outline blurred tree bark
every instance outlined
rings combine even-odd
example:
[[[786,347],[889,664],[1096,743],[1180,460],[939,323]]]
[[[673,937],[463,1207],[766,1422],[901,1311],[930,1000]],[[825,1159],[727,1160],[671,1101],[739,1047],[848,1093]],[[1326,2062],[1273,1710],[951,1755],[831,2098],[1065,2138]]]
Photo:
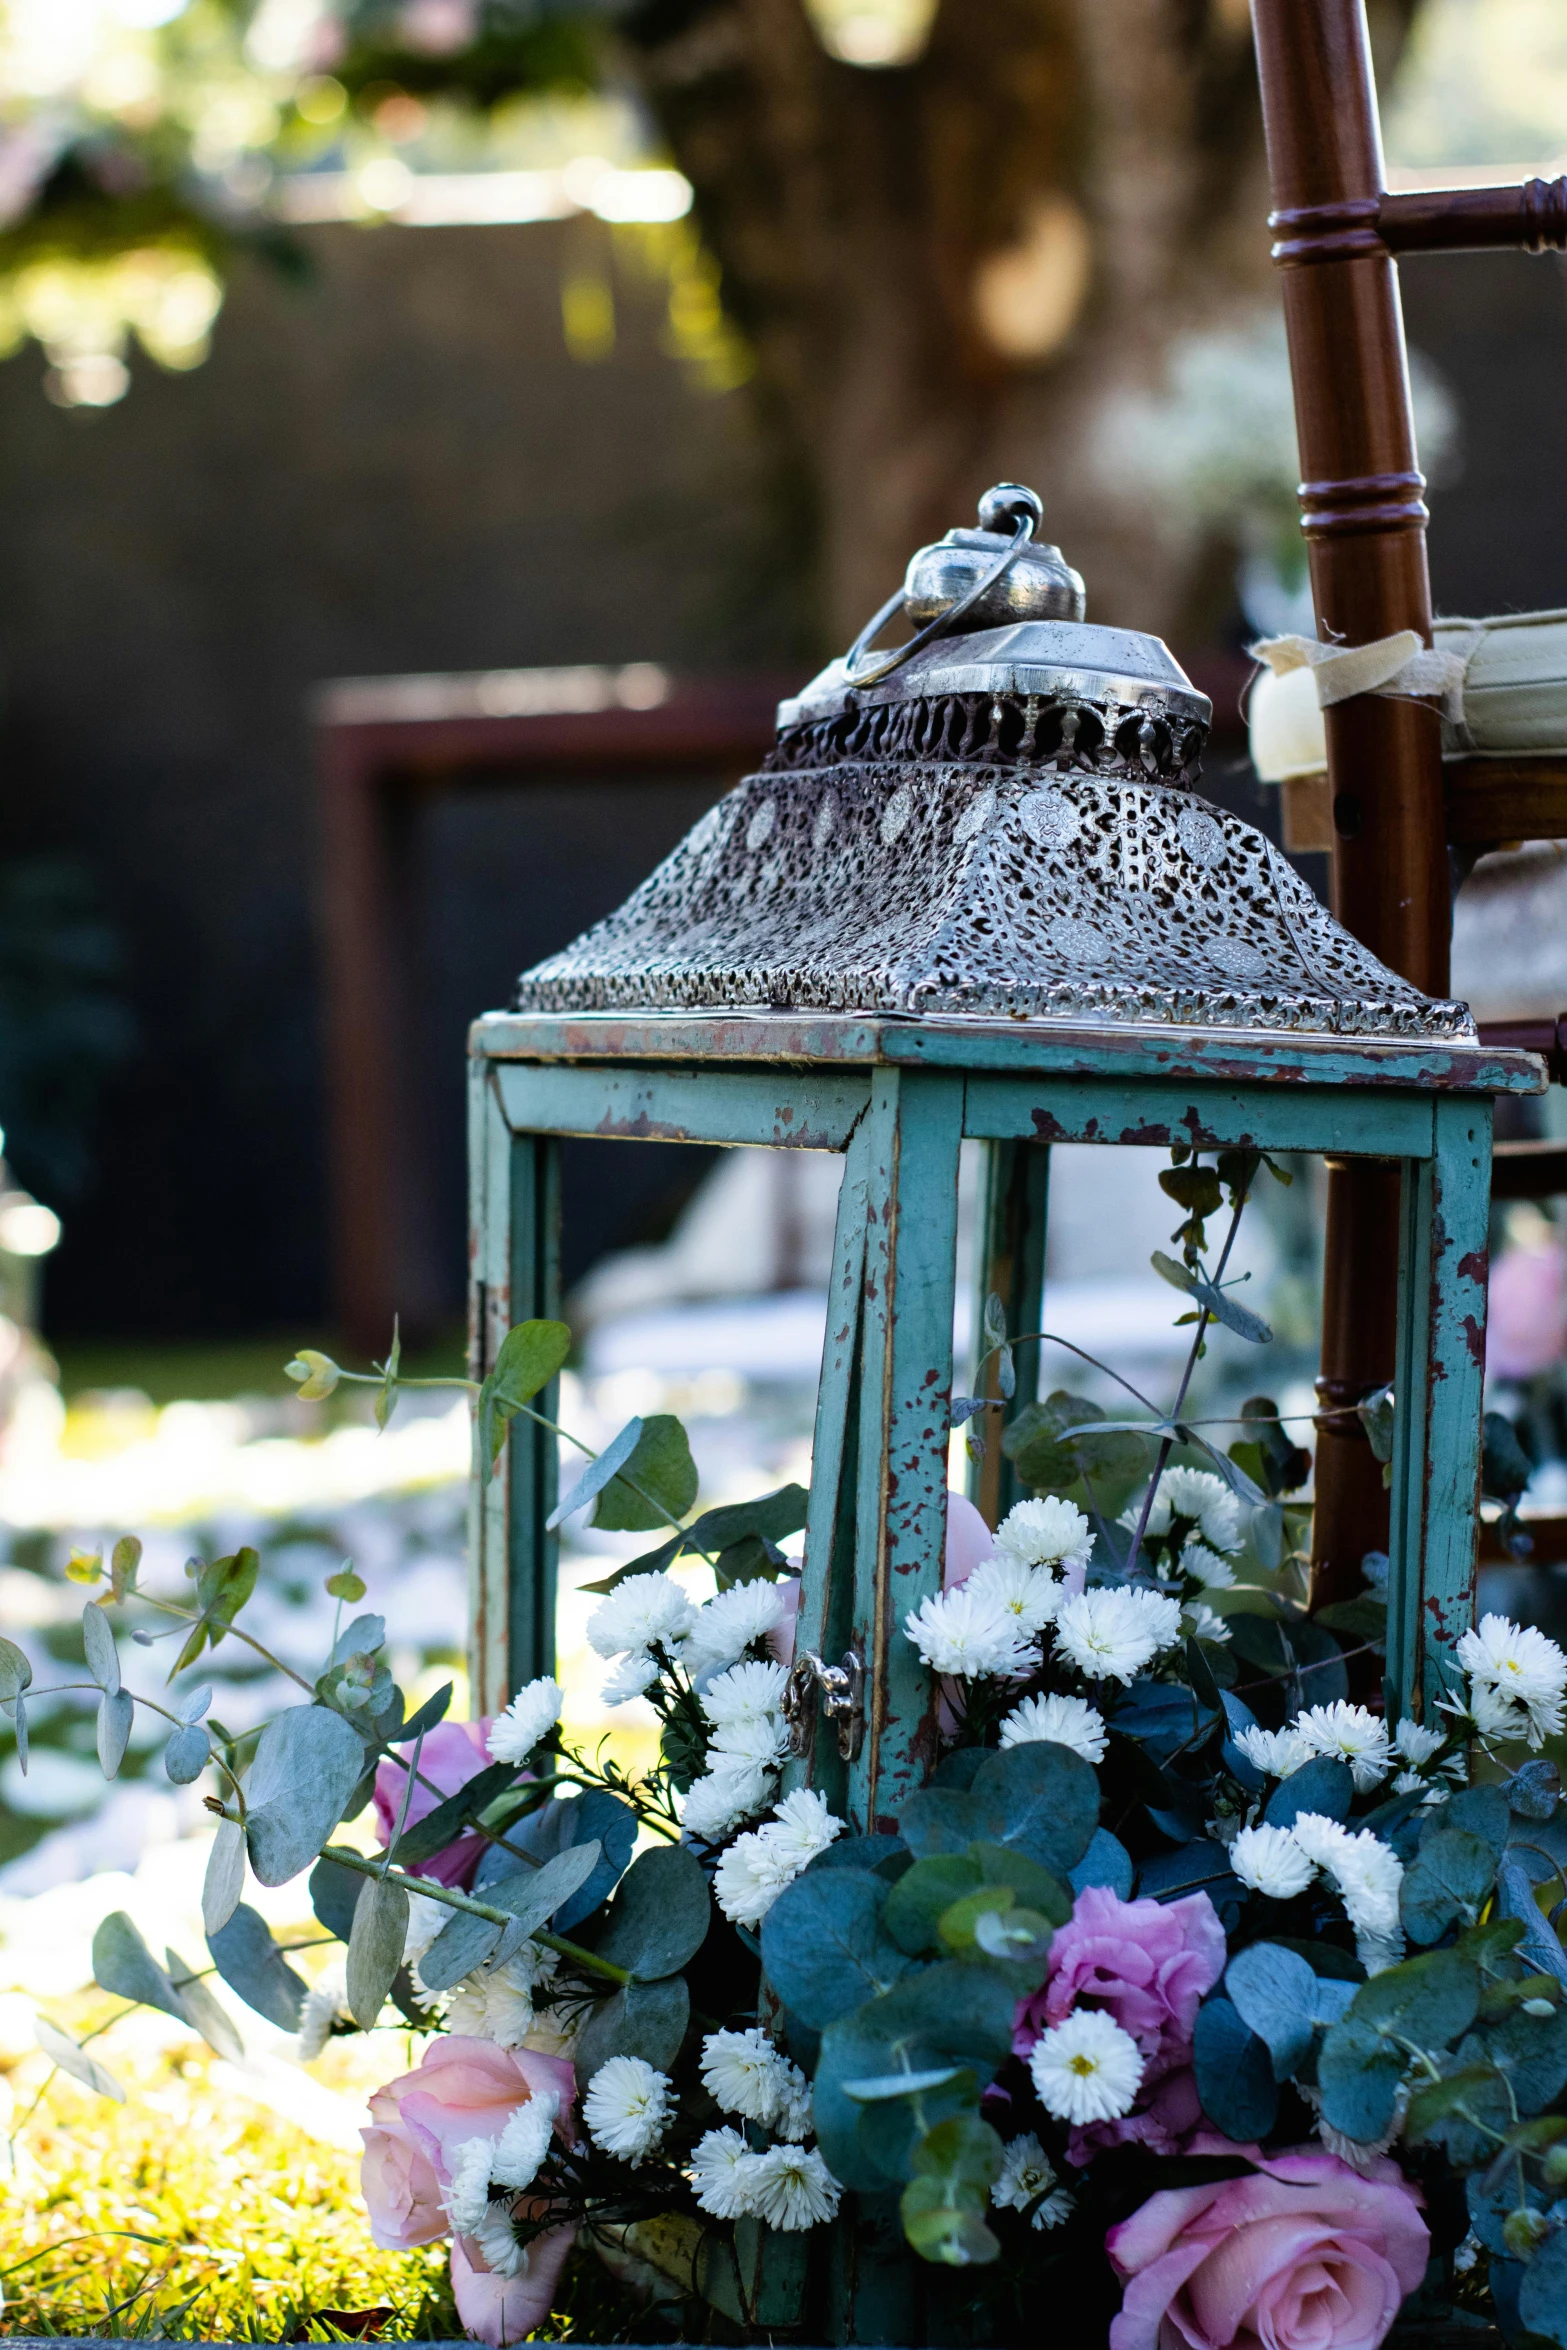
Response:
[[[1091,617],[1182,635],[1195,552],[1154,527],[1096,446],[1096,422],[1116,391],[1154,386],[1173,338],[1270,299],[1266,179],[1247,0],[943,0],[925,53],[911,66],[869,70],[833,60],[819,43],[800,0],[648,0],[628,26],[638,77],[679,166],[695,186],[697,222],[722,267],[724,303],[756,351],[758,389],[814,523],[820,615],[834,643],[844,643],[895,585],[914,546],[972,515],[974,498],[992,479],[1023,478],[1045,497],[1046,528],[1088,578]],[[1052,349],[1020,353],[998,306],[1052,300],[1067,325]],[[1376,29],[1383,73],[1419,0],[1385,0]]]

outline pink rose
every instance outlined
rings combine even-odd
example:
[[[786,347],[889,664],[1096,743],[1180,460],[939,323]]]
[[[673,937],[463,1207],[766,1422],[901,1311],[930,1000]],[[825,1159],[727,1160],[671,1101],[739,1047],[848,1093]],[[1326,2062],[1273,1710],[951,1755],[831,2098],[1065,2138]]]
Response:
[[[1271,2156],[1206,2135],[1190,2151],[1245,2155],[1260,2166],[1257,2173],[1207,2186],[1158,2192],[1106,2237],[1106,2249],[1125,2283],[1122,2307],[1110,2330],[1109,2350],[1232,2350],[1232,2346],[1266,2344],[1269,2350],[1377,2350],[1404,2300],[1424,2280],[1430,2239],[1415,2189],[1383,2158],[1365,2178],[1322,2149],[1306,2147]]]
[[[450,2178],[454,2150],[475,2136],[498,2137],[511,2114],[538,2092],[551,2091],[561,2100],[555,2131],[569,2145],[573,2135],[574,2070],[569,2062],[524,2049],[503,2049],[489,2042],[451,2034],[430,2042],[419,2067],[376,2090],[369,2103],[373,2126],[365,2130],[361,2181],[375,2242],[386,2248],[405,2249],[446,2234],[449,2225],[442,2197]]]
[[[475,1722],[441,1722],[424,1736],[418,1772],[439,1794],[422,1784],[415,1784],[405,1824],[417,1824],[489,1764],[487,1741],[494,1717]],[[466,1832],[430,1859],[414,1865],[410,1873],[425,1875],[449,1887],[467,1887],[485,1847],[483,1838]],[[395,1827],[406,1786],[406,1773],[400,1764],[387,1758],[377,1766],[374,1800],[378,1829],[384,1845]]]
[[[1486,1369],[1495,1377],[1526,1380],[1555,1365],[1567,1352],[1567,1256],[1558,1242],[1549,1239],[1540,1247],[1509,1245],[1490,1269],[1486,1342]]]
[[[1170,2156],[1185,2152],[1191,2135],[1204,2120],[1194,2070],[1183,2064],[1166,2073],[1149,2089],[1145,2079],[1135,2108],[1129,2115],[1112,2120],[1070,2129],[1067,2160],[1080,2167],[1090,2162],[1098,2152],[1123,2144],[1140,2144],[1156,2155]]]
[[[489,2271],[479,2246],[470,2238],[455,2237],[451,2248],[450,2271],[458,2314],[471,2338],[497,2347],[517,2342],[535,2330],[547,2316],[565,2259],[576,2239],[575,2227],[558,2227],[535,2238],[527,2248],[527,2263],[522,2273],[508,2279]]]
[[[1045,1989],[1020,2006],[1014,2036],[1014,2051],[1025,2056],[1047,2024],[1057,2023],[1080,2002],[1106,2010],[1137,2042],[1145,2061],[1145,2086],[1189,2060],[1197,2007],[1224,1970],[1228,1951],[1223,1928],[1206,1894],[1200,1893],[1166,1904],[1146,1897],[1126,1903],[1108,1888],[1094,1886],[1077,1894],[1071,1919],[1052,1939]]]

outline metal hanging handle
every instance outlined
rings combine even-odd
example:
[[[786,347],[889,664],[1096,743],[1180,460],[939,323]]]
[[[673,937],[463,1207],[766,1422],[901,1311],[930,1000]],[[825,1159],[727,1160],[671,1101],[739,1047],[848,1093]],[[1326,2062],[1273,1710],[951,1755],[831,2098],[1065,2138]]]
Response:
[[[919,630],[907,643],[881,658],[880,665],[863,670],[857,667],[878,634],[904,606],[907,592],[901,586],[867,623],[844,658],[846,683],[858,687],[873,685],[887,678],[924,646],[954,629],[964,616],[1003,578],[1027,545],[1033,540],[1038,511],[1019,504],[1010,509],[1015,533],[1012,542],[962,598]],[[997,497],[993,490],[984,504]]]
[[[839,1755],[846,1761],[853,1761],[858,1755],[864,1732],[864,1670],[862,1658],[851,1648],[838,1666],[828,1666],[816,1652],[807,1650],[794,1661],[783,1696],[782,1707],[795,1753],[808,1756],[813,1742],[816,1717],[815,1699],[819,1698],[820,1712],[836,1724]]]

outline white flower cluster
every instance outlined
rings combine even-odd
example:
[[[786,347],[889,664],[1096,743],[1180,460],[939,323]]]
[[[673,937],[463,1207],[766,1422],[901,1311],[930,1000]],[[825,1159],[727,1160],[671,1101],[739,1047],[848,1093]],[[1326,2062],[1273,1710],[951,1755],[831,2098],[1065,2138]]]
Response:
[[[1547,1738],[1561,1734],[1564,1724],[1564,1696],[1567,1692],[1567,1658],[1559,1646],[1535,1627],[1521,1627],[1500,1615],[1488,1614],[1459,1641],[1456,1657],[1470,1680],[1469,1714],[1481,1736],[1525,1740],[1531,1748],[1539,1748]]]
[[[1064,1745],[1095,1766],[1103,1759],[1108,1740],[1103,1716],[1085,1700],[1071,1696],[1052,1694],[1026,1697],[1002,1721],[998,1740],[1003,1748],[1036,1741],[1046,1741]]]
[[[1222,1478],[1210,1472],[1175,1465],[1164,1469],[1147,1516],[1146,1533],[1160,1538],[1169,1536],[1177,1520],[1211,1553],[1232,1554],[1241,1548],[1244,1532],[1241,1504]],[[1134,1532],[1142,1516],[1143,1499],[1137,1500],[1122,1513],[1120,1523]],[[1211,1580],[1195,1565],[1186,1568],[1201,1580]]]
[[[301,2063],[310,2063],[320,2056],[339,2023],[352,2027],[353,2020],[347,2005],[346,1973],[343,1967],[330,1970],[307,1995],[301,2010],[296,2043],[296,2052]]]
[[[780,1710],[788,1675],[772,1660],[754,1660],[731,1665],[708,1680],[699,1700],[711,1731],[707,1773],[693,1783],[686,1796],[682,1816],[685,1830],[706,1842],[715,1843],[745,1820],[757,1817],[776,1793],[777,1773],[788,1748],[788,1729]]]
[[[998,2208],[1032,2211],[1031,2228],[1044,2231],[1063,2223],[1070,2215],[1074,2204],[1069,2193],[1057,2184],[1057,2176],[1036,2134],[1026,2133],[1006,2143],[1001,2170],[991,2190],[991,2201]]]
[[[1369,1829],[1354,1830],[1321,1814],[1301,1813],[1289,1827],[1260,1824],[1241,1829],[1230,1846],[1230,1866],[1244,1885],[1271,1898],[1286,1899],[1305,1891],[1319,1872],[1335,1885],[1356,1935],[1358,1953],[1369,1974],[1381,1971],[1404,1955],[1399,1912],[1399,1893],[1404,1871],[1397,1854]]]
[[[1136,2041],[1107,2012],[1079,2007],[1043,2033],[1029,2053],[1029,2069],[1038,2096],[1048,2113],[1076,2127],[1118,2119],[1130,2112],[1142,2081],[1145,2062]]]
[[[486,1743],[492,1761],[522,1764],[529,1760],[539,1742],[560,1718],[564,1696],[560,1683],[547,1676],[535,1679],[520,1690],[493,1723]]]
[[[675,2111],[675,2091],[670,2077],[641,2058],[621,2055],[608,2060],[593,2073],[582,2106],[582,2118],[591,2138],[603,2151],[635,2167],[653,2150],[662,2138]]]
[[[742,2132],[728,2126],[706,2133],[693,2150],[689,2173],[698,2205],[720,2220],[754,2216],[767,2227],[795,2233],[834,2218],[842,2191],[817,2150],[792,2143],[777,2144],[763,2152],[752,2152]]]
[[[1093,1680],[1114,1679],[1128,1685],[1157,1655],[1181,1639],[1181,1609],[1177,1600],[1150,1588],[1129,1585],[1095,1588],[1065,1599],[1058,1610],[1055,1628],[1055,1651],[1084,1675]]]
[[[547,2151],[559,2108],[559,2100],[552,2092],[538,2092],[512,2112],[498,2138],[475,2137],[465,2142],[453,2156],[451,2180],[443,2199],[454,2233],[477,2241],[491,2270],[505,2277],[514,2277],[526,2267],[527,2253],[514,2236],[509,2199],[492,2204],[489,2191],[492,2185],[500,2187],[508,2199],[531,2186]]]
[[[1022,1677],[1038,1662],[1037,1644],[1060,1607],[1065,1583],[1056,1570],[1086,1568],[1092,1540],[1084,1512],[1055,1496],[1016,1504],[997,1531],[992,1555],[975,1566],[964,1585],[929,1596],[906,1620],[905,1631],[932,1670],[951,1677]]]
[[[1284,1779],[1316,1757],[1329,1757],[1349,1764],[1356,1789],[1363,1792],[1379,1784],[1392,1767],[1390,1742],[1385,1723],[1363,1706],[1338,1701],[1306,1709],[1279,1732],[1249,1727],[1236,1732],[1235,1744],[1252,1764],[1266,1775]]]
[[[782,1891],[843,1832],[844,1823],[832,1814],[824,1797],[810,1790],[796,1790],[775,1806],[771,1820],[737,1839],[721,1857],[714,1875],[714,1895],[727,1918],[743,1927],[755,1928]]]
[[[620,1659],[603,1691],[606,1703],[620,1704],[650,1688],[662,1669],[658,1652],[679,1662],[698,1688],[741,1658],[781,1622],[785,1605],[782,1589],[774,1582],[754,1581],[733,1586],[698,1608],[670,1574],[654,1571],[630,1577],[602,1600],[585,1627],[589,1645],[605,1660]]]
[[[811,2130],[811,2090],[806,2076],[773,2043],[759,2026],[740,2031],[720,2030],[704,2038],[700,2066],[703,2083],[721,2110],[739,2115],[794,2141],[804,2140]]]
[[[449,2032],[484,2040],[509,2049],[523,2045],[535,2024],[534,1992],[554,1979],[558,1961],[556,1954],[529,1941],[499,1967],[480,1967],[453,1986],[445,2006],[444,2029]]]

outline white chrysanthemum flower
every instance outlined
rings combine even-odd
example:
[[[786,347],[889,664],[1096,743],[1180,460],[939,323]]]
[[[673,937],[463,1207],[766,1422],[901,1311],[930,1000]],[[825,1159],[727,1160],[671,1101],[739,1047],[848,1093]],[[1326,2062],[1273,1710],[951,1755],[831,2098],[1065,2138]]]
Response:
[[[1309,1749],[1292,1725],[1278,1731],[1270,1731],[1257,1726],[1249,1726],[1234,1732],[1234,1743],[1252,1766],[1267,1776],[1285,1780],[1309,1759]]]
[[[492,1760],[520,1764],[527,1760],[543,1737],[559,1721],[564,1693],[559,1683],[548,1676],[535,1679],[521,1689],[493,1723],[486,1745]]]
[[[1314,1879],[1314,1865],[1287,1828],[1261,1824],[1240,1829],[1229,1848],[1231,1869],[1244,1885],[1273,1899],[1289,1899],[1304,1891]]]
[[[783,1667],[770,1660],[744,1662],[730,1667],[707,1683],[700,1700],[702,1711],[709,1724],[717,1728],[736,1722],[760,1720],[779,1711],[788,1677]]]
[[[843,1823],[832,1814],[824,1798],[812,1791],[796,1790],[776,1807],[773,1820],[739,1838],[721,1857],[714,1878],[714,1892],[720,1907],[732,1922],[754,1929],[779,1895],[827,1845],[842,1833]]]
[[[1077,2127],[1120,2118],[1131,2111],[1143,2076],[1144,2060],[1135,2040],[1103,2010],[1078,2009],[1047,2030],[1035,2044],[1027,2061],[1036,2091],[1048,2113]]]
[[[1423,1799],[1423,1808],[1437,1808],[1450,1800],[1452,1789],[1438,1782],[1427,1781],[1416,1769],[1405,1769],[1398,1772],[1392,1782],[1392,1793],[1398,1795],[1420,1793]]]
[[[1445,1734],[1406,1718],[1400,1721],[1392,1741],[1393,1750],[1418,1771],[1438,1754],[1445,1742]]]
[[[510,2207],[500,2201],[487,2204],[485,2214],[477,2227],[467,2232],[470,2240],[478,2247],[486,2266],[492,2274],[509,2279],[525,2272],[528,2264],[527,2250],[517,2239]]]
[[[405,1938],[403,1963],[411,1970],[416,1970],[420,1961],[446,1926],[457,1913],[447,1905],[419,1893],[410,1893],[408,1926]]]
[[[993,2206],[1024,2211],[1036,2204],[1031,2223],[1034,2230],[1047,2230],[1062,2223],[1072,2213],[1072,2196],[1057,2184],[1057,2176],[1036,2134],[1029,2132],[1006,2143],[1000,2173],[990,2192]]]
[[[450,2162],[451,2178],[442,2198],[454,2233],[471,2237],[477,2233],[488,2211],[488,2190],[496,2141],[477,2135],[456,2148]]]
[[[749,2169],[756,2161],[742,2133],[728,2126],[708,2132],[695,2146],[690,2163],[689,2174],[698,2206],[718,2219],[728,2220],[748,2215],[752,2209],[749,2191]]]
[[[1232,1632],[1229,1623],[1204,1602],[1186,1607],[1182,1617],[1183,1627],[1191,1637],[1217,1646],[1231,1642]]]
[[[582,2107],[582,2119],[592,2139],[603,2151],[634,2166],[640,2163],[662,2138],[676,2107],[671,2078],[639,2057],[619,2056],[610,2059],[593,2074]]]
[[[1113,1678],[1129,1684],[1153,1658],[1180,1638],[1180,1607],[1176,1601],[1152,1590],[1124,1586],[1094,1589],[1065,1597],[1057,1611],[1054,1646],[1080,1671],[1092,1679]]]
[[[1106,1752],[1107,1734],[1103,1716],[1083,1698],[1053,1694],[1027,1697],[1001,1721],[999,1739],[1002,1748],[1042,1740],[1061,1744],[1097,1766]]]
[[[1472,1680],[1468,1712],[1481,1738],[1514,1741],[1528,1739],[1531,1727],[1530,1716],[1522,1706],[1512,1704],[1502,1693],[1477,1680]]]
[[[968,1580],[968,1589],[998,1603],[1013,1622],[1014,1632],[1023,1641],[1033,1642],[1053,1618],[1062,1593],[1062,1582],[1045,1567],[1032,1565],[1015,1557],[1000,1554],[975,1566]]]
[[[785,1605],[783,1588],[775,1582],[754,1579],[717,1594],[697,1612],[682,1651],[682,1661],[699,1687],[739,1660],[782,1621]]]
[[[601,1702],[608,1706],[619,1706],[643,1695],[660,1677],[661,1668],[656,1659],[646,1651],[637,1650],[622,1657],[614,1665],[601,1687]]]
[[[785,2232],[800,2232],[835,2217],[842,2191],[819,2152],[794,2144],[780,2144],[752,2158],[755,2166],[744,2182],[752,2210],[765,2226]]]
[[[1147,1531],[1156,1536],[1168,1535],[1174,1518],[1195,1528],[1203,1543],[1216,1552],[1232,1553],[1240,1548],[1243,1536],[1242,1508],[1224,1480],[1210,1472],[1175,1465],[1164,1470],[1148,1514]],[[1123,1513],[1121,1522],[1135,1529],[1143,1508],[1140,1500]]]
[[[1093,1542],[1089,1519],[1079,1507],[1057,1496],[1048,1496],[1018,1503],[1006,1514],[994,1536],[994,1554],[1029,1566],[1086,1564]]]
[[[704,2038],[700,2063],[702,2081],[719,2107],[770,2128],[783,2128],[786,2116],[809,2108],[809,2086],[802,2072],[771,2041],[759,2026],[740,2031],[718,2031]]]
[[[1360,1947],[1363,1938],[1382,1966],[1394,1962],[1386,1954],[1391,1948],[1402,1954],[1402,1936],[1399,1914],[1399,1893],[1404,1871],[1399,1857],[1370,1830],[1354,1831],[1319,1814],[1301,1813],[1290,1831],[1301,1851],[1335,1884]],[[1371,1967],[1366,1948],[1359,1949],[1364,1963]]]
[[[746,1821],[757,1817],[768,1805],[777,1783],[773,1774],[749,1765],[712,1770],[694,1781],[683,1800],[682,1825],[687,1832],[707,1843],[716,1843]]]
[[[1233,1587],[1235,1580],[1234,1570],[1229,1561],[1201,1542],[1188,1542],[1181,1554],[1179,1562],[1180,1571],[1207,1589],[1225,1589]]]
[[[586,1623],[586,1639],[595,1653],[607,1660],[626,1651],[647,1649],[660,1642],[668,1649],[688,1634],[698,1614],[684,1589],[666,1572],[647,1572],[630,1577],[602,1600]]]
[[[311,2063],[321,2055],[338,2022],[352,2023],[347,2003],[345,1970],[340,1967],[333,1970],[308,1992],[301,2011],[296,2047],[300,2062]],[[436,1908],[441,1906],[430,1902],[427,1907]]]
[[[1017,1622],[994,1593],[975,1589],[972,1580],[964,1586],[930,1595],[905,1620],[904,1631],[929,1667],[937,1673],[963,1678],[991,1675],[1016,1676],[1028,1672],[1031,1660],[1019,1638]]]
[[[1314,1706],[1299,1714],[1289,1726],[1310,1757],[1325,1757],[1348,1762],[1356,1789],[1362,1793],[1377,1785],[1391,1769],[1387,1725],[1362,1706],[1341,1701]]]
[[[774,1772],[790,1752],[790,1732],[781,1715],[771,1714],[724,1722],[713,1731],[709,1749],[709,1762],[712,1769],[755,1769]]]
[[[511,2114],[495,2145],[489,2174],[495,2183],[514,2193],[530,2187],[548,2150],[561,2103],[555,2092],[537,2092]]]
[[[1295,2088],[1317,2117],[1315,2126],[1316,2134],[1326,2150],[1364,2176],[1374,2175],[1379,2163],[1403,2132],[1410,2096],[1410,2083],[1399,2082],[1394,2094],[1392,2113],[1386,2129],[1374,2140],[1362,2141],[1349,2138],[1322,2118],[1322,2094],[1317,2084],[1297,2079]]]
[[[457,2035],[485,2040],[506,2049],[522,2045],[535,2019],[532,1993],[537,1976],[532,1968],[509,1961],[498,1969],[477,1969],[453,1987],[444,2019],[444,2030]]]
[[[1561,1732],[1564,1725],[1564,1695],[1567,1691],[1567,1657],[1558,1645],[1535,1627],[1521,1627],[1500,1615],[1488,1614],[1459,1640],[1456,1658],[1470,1678],[1475,1699],[1484,1691],[1522,1711],[1527,1721],[1526,1739],[1533,1748]]]
[[[791,2067],[792,2077],[784,2086],[773,2127],[781,2140],[793,2143],[804,2141],[814,2131],[814,2109],[811,2083],[797,2067]]]

